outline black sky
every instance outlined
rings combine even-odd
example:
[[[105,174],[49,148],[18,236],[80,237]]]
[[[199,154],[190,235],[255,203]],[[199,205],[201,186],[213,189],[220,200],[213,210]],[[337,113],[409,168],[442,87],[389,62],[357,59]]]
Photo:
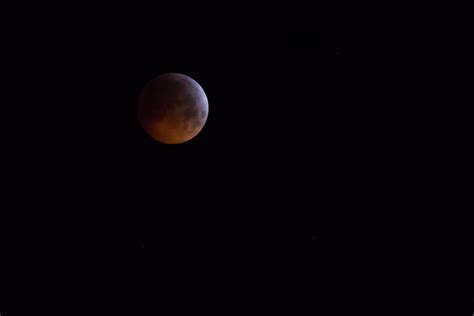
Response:
[[[472,243],[467,218],[472,201],[472,139],[468,137],[472,122],[449,92],[445,74],[448,67],[438,46],[427,43],[440,34],[420,16],[408,10],[401,15],[391,8],[335,8],[279,5],[246,8],[227,4],[208,9],[195,6],[164,6],[153,8],[100,9],[2,10],[2,156],[0,208],[1,284],[0,312],[2,316],[31,314],[60,315],[243,315],[419,315],[431,304],[455,316],[454,310],[470,311],[463,303],[472,297],[470,274],[466,275]],[[196,79],[207,93],[210,110],[207,125],[195,139],[183,145],[168,146],[153,141],[138,125],[135,106],[140,89],[151,79],[162,72],[181,72]]]

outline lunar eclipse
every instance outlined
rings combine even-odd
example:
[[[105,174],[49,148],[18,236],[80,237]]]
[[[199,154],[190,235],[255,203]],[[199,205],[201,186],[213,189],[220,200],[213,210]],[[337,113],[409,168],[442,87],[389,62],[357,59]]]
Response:
[[[138,119],[143,129],[154,139],[162,143],[169,144],[178,144],[186,142],[194,138],[202,129],[206,122],[208,114],[208,99],[202,87],[192,78],[183,74],[177,73],[166,73],[157,76],[145,85],[139,96],[137,105]]]

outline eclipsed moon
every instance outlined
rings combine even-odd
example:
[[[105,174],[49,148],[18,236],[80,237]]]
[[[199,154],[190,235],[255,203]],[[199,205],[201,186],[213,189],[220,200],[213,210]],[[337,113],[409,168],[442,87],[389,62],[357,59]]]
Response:
[[[201,131],[205,124],[208,116],[208,102],[207,97],[202,87],[193,79],[183,74],[175,73],[165,73],[156,77],[146,84],[140,93],[137,108],[139,121],[144,130],[154,139],[165,144],[178,144],[191,140]]]

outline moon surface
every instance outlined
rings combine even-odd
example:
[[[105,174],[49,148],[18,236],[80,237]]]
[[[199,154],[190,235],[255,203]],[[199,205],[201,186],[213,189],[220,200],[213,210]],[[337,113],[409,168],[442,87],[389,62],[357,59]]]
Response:
[[[183,143],[192,139],[201,131],[205,124],[208,116],[208,102],[207,97],[202,87],[192,78],[183,74],[177,73],[166,73],[157,76],[145,85],[140,94],[137,108],[139,121],[144,130],[154,139],[162,143],[169,144],[176,144]]]

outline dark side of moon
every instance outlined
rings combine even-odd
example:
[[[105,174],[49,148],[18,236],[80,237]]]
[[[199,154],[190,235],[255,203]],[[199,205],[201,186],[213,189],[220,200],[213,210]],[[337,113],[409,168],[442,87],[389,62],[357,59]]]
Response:
[[[158,76],[149,82],[143,89],[140,94],[138,102],[138,118],[141,125],[148,134],[157,141],[167,144],[178,144],[188,141],[196,136],[202,129],[207,120],[208,112],[208,102],[206,94],[200,85],[193,79],[185,75],[177,73],[167,73]]]

